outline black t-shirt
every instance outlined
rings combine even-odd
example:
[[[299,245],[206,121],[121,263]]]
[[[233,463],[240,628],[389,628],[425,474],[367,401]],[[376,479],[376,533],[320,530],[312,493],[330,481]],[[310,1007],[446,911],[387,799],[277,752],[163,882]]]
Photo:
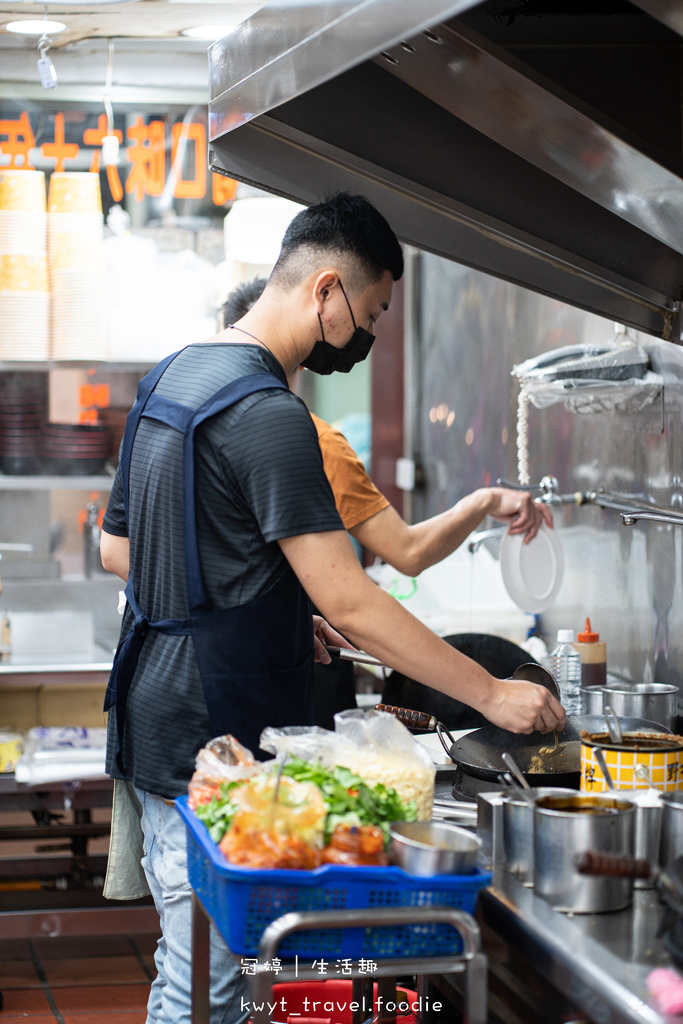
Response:
[[[343,529],[324,470],[315,428],[305,405],[290,392],[273,389],[251,395],[199,426],[195,435],[195,488],[198,541],[202,574],[208,598],[215,608],[238,607],[268,592],[279,580],[288,566],[276,540],[290,536]],[[102,527],[107,533],[129,537],[131,574],[140,609],[151,620],[187,617],[183,531],[182,468],[182,435],[156,420],[141,419],[131,457],[129,504],[129,532],[126,528],[120,470],[116,476]],[[147,634],[127,702],[123,752],[127,778],[141,789],[172,798],[187,790],[197,752],[212,736],[191,637],[171,636],[152,631]],[[156,393],[196,409],[224,385],[250,373],[270,372],[286,383],[282,368],[268,351],[254,344],[210,343],[189,346],[171,363],[156,386]],[[109,714],[108,773],[121,778],[115,763],[115,711]],[[128,607],[123,617],[122,636],[128,632],[133,616]],[[263,727],[268,724],[268,707],[263,708]]]

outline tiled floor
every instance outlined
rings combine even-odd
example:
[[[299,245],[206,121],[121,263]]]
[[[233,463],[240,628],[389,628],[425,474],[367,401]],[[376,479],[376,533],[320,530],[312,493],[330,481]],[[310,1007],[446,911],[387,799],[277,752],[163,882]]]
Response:
[[[150,984],[155,972],[153,960],[156,938],[150,935],[19,940],[0,939],[0,990],[3,996],[2,1023],[46,1024],[55,1021],[64,1024],[144,1024]]]

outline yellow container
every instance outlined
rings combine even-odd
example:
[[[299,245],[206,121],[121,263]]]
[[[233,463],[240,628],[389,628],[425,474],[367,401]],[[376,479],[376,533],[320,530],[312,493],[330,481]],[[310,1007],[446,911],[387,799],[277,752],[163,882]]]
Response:
[[[51,175],[48,196],[48,211],[52,213],[102,213],[101,191],[99,174],[90,172],[55,172]]]
[[[23,292],[49,292],[47,261],[47,256],[12,255],[0,255],[0,291]]]
[[[46,206],[46,196],[45,175],[43,171],[16,169],[0,169],[0,210],[19,212],[45,212]]]
[[[594,756],[594,749],[597,745],[601,750],[616,789],[648,789],[648,782],[635,776],[636,765],[643,765],[647,768],[652,785],[662,791],[674,791],[683,788],[683,744],[677,742],[668,734],[646,734],[624,733],[624,744],[620,746],[610,743],[608,733],[591,735],[590,739],[582,738],[581,749],[581,770],[580,791],[592,793],[605,792],[608,788],[602,772]]]
[[[5,732],[0,734],[0,773],[14,773],[17,761],[23,750],[23,740],[20,734]]]

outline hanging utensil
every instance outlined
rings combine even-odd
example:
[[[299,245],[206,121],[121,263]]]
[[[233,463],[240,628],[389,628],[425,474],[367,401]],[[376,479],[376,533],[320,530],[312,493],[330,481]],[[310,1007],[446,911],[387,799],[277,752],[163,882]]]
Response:
[[[608,767],[605,760],[603,752],[600,748],[594,746],[593,753],[602,773],[609,790],[616,790]]]
[[[623,734],[619,720],[610,704],[606,704],[603,708],[603,712],[605,717],[609,736],[611,744],[623,745]]]

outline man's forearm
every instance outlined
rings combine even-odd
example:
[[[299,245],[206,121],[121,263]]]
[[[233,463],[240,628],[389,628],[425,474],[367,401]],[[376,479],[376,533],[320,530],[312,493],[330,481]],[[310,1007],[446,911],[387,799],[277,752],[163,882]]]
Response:
[[[483,668],[448,645],[381,589],[371,583],[352,603],[333,595],[327,613],[331,622],[355,645],[377,657],[380,661],[414,679],[462,701],[486,714],[492,698],[492,678]]]
[[[288,561],[313,602],[331,624],[353,643],[377,657],[382,662],[425,684],[463,701],[483,713],[494,724],[516,732],[529,732],[537,728],[546,732],[564,724],[564,712],[559,704],[544,687],[524,682],[510,682],[495,679],[482,667],[451,647],[404,609],[399,603],[375,585],[363,571],[344,531],[329,533],[300,535],[282,539],[278,541]]]

